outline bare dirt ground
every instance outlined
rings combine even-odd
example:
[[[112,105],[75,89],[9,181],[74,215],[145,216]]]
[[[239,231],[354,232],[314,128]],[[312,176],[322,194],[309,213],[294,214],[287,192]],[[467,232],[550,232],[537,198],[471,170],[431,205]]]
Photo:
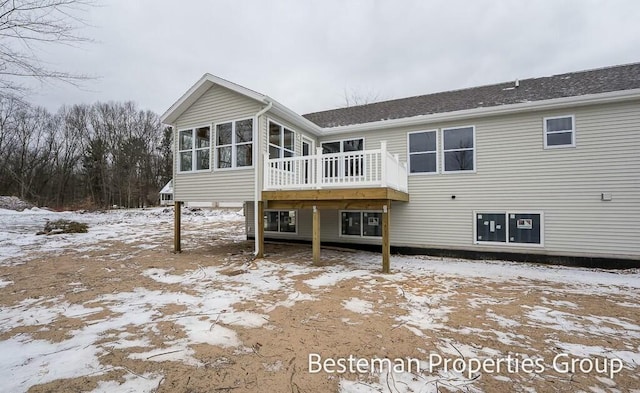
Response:
[[[453,274],[419,267],[447,263],[438,259],[418,258],[393,266],[395,274],[378,274],[379,255],[323,249],[323,267],[310,266],[311,246],[268,243],[266,260],[252,261],[253,243],[240,240],[243,221],[186,224],[184,253],[172,254],[170,231],[158,238],[161,246],[146,250],[143,242],[129,243],[114,241],[104,244],[101,250],[83,251],[66,250],[53,256],[34,252],[28,262],[0,267],[0,279],[13,284],[0,288],[0,305],[5,312],[22,308],[22,318],[4,319],[0,342],[28,337],[33,342],[64,343],[99,326],[104,326],[87,346],[97,347],[95,371],[75,378],[45,378],[42,384],[33,375],[22,376],[17,367],[11,368],[15,391],[44,392],[127,391],[127,382],[146,379],[148,392],[238,392],[433,391],[541,392],[614,391],[629,392],[640,389],[637,360],[640,352],[639,290],[622,285],[545,281],[535,277],[487,278],[480,274]],[[477,372],[471,375],[438,369],[407,373],[309,373],[309,353],[318,353],[324,358],[417,358],[428,362],[430,354],[452,359],[526,357],[543,359],[545,369],[541,372]],[[553,357],[565,352],[576,358],[601,359],[624,358],[624,368],[612,378],[602,371],[562,373],[552,367]],[[30,319],[29,310],[38,305],[45,307],[63,303],[66,311],[78,304],[89,311],[59,313],[42,321]],[[84,367],[73,359],[77,349],[64,348],[58,358],[48,353],[39,375],[50,374],[58,362]],[[125,299],[124,294],[140,294],[141,301]],[[534,272],[553,268],[532,266]],[[604,276],[624,273],[596,272]],[[196,308],[194,299],[203,299]],[[216,303],[229,297],[229,303]]]

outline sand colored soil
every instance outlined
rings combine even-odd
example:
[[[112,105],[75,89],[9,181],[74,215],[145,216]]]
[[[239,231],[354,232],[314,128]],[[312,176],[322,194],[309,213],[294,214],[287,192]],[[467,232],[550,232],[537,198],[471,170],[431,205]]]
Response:
[[[424,391],[505,391],[569,392],[611,388],[621,392],[640,388],[639,369],[629,364],[612,379],[596,372],[563,374],[552,369],[550,360],[564,349],[556,343],[568,343],[586,348],[599,347],[632,354],[640,352],[637,327],[640,322],[637,292],[586,290],[568,283],[537,281],[525,277],[510,281],[422,272],[418,269],[388,275],[378,274],[379,255],[323,249],[323,267],[304,270],[297,275],[289,268],[272,273],[288,280],[287,289],[267,291],[258,299],[239,300],[228,310],[214,310],[207,315],[189,315],[189,307],[179,302],[159,306],[153,326],[131,324],[125,328],[129,338],[146,342],[146,347],[111,347],[108,333],[98,344],[104,349],[98,358],[102,371],[77,378],[56,380],[30,387],[30,392],[76,392],[94,390],[101,381],[124,382],[124,375],[162,375],[154,389],[158,392],[333,392],[342,389],[352,391],[407,391],[408,382],[371,373],[351,374],[309,373],[309,353],[318,353],[324,358],[356,356],[363,359],[412,357],[427,360],[432,352],[448,358],[518,356],[543,358],[547,367],[543,373],[477,373],[471,377],[438,371],[415,373],[412,384],[423,381]],[[25,264],[0,267],[0,278],[14,282],[0,290],[0,304],[5,310],[31,298],[95,307],[106,304],[105,296],[145,290],[201,296],[203,289],[180,283],[161,282],[143,273],[153,269],[191,277],[212,268],[234,280],[261,269],[266,262],[252,259],[253,242],[239,240],[243,222],[209,223],[209,232],[186,227],[184,253],[172,254],[168,233],[162,246],[152,249],[115,241],[96,251],[66,251],[57,255],[35,255]],[[58,342],[67,339],[79,329],[115,317],[117,312],[104,306],[100,312],[69,317],[59,317],[43,325],[33,323],[3,331],[0,340],[28,334],[34,339]],[[188,337],[179,321],[188,317],[207,321],[212,332],[217,325],[233,330],[242,344],[230,346],[197,343],[190,345],[192,361],[160,360],[173,349],[165,344]],[[310,246],[268,244],[266,260],[271,263],[310,268]],[[225,312],[264,315],[264,321],[253,327],[220,322]],[[313,285],[313,279],[322,276],[322,270],[337,266],[356,272],[330,285]],[[350,262],[354,255],[370,260],[369,272],[360,276]],[[205,287],[209,294],[230,289],[229,281],[208,280]],[[131,355],[148,351],[150,347],[158,349],[155,353],[139,358]],[[422,257],[423,264],[441,261]],[[419,310],[420,318],[411,316],[412,310]]]

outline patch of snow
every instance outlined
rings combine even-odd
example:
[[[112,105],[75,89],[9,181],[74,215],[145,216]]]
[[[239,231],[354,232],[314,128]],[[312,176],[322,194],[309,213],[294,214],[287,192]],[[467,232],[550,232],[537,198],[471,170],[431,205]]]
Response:
[[[266,371],[273,372],[277,372],[281,370],[283,365],[282,361],[280,360],[277,361],[273,363],[263,363],[263,366]]]
[[[355,313],[366,314],[371,314],[373,311],[373,305],[371,302],[363,300],[356,298],[351,298],[351,299],[343,301],[344,308]]]
[[[203,363],[194,358],[195,351],[187,346],[188,344],[186,340],[181,340],[175,345],[161,348],[157,348],[149,351],[132,353],[128,355],[128,358],[150,361],[161,362],[169,361],[180,362],[190,366],[199,367],[203,366]]]
[[[508,328],[512,327],[516,327],[521,325],[520,323],[512,319],[501,316],[494,313],[493,311],[487,310],[486,314],[485,312],[486,317],[497,322],[499,326]]]
[[[576,332],[580,334],[599,335],[610,335],[623,334],[628,337],[636,338],[640,338],[640,326],[615,318],[610,317],[587,315],[576,315],[539,306],[522,306],[526,309],[531,309],[525,315],[532,321],[534,325],[544,326],[546,328],[558,330],[566,332]],[[610,325],[619,326],[620,330],[616,329]]]
[[[438,375],[433,375],[427,376],[423,374],[418,374],[410,372],[398,372],[391,370],[381,370],[373,375],[379,381],[363,380],[360,379],[355,381],[345,379],[341,379],[339,385],[339,393],[369,393],[373,392],[406,393],[414,392],[429,393],[438,393],[444,390],[450,391],[462,391],[470,393],[479,393],[483,391],[473,386],[474,380],[470,380],[459,374],[452,372],[445,372],[441,371]]]
[[[327,268],[325,271],[315,278],[304,280],[304,283],[313,289],[317,289],[323,287],[335,286],[338,282],[354,278],[363,278],[370,275],[372,271],[366,270],[353,270],[342,267],[336,267],[332,266]]]
[[[264,308],[264,311],[268,313],[272,311],[276,308],[281,306],[283,307],[290,308],[294,306],[296,302],[305,301],[313,301],[318,300],[318,298],[310,294],[303,293],[298,291],[293,291],[295,292],[289,294],[286,300],[280,301],[277,302]]]
[[[166,284],[172,284],[181,283],[184,279],[184,277],[177,275],[171,275],[167,274],[168,270],[157,268],[150,268],[142,272],[143,276],[150,278],[158,282]]]
[[[221,314],[220,322],[229,325],[233,325],[240,326],[248,328],[257,328],[262,326],[268,323],[269,319],[268,315],[254,313],[250,312],[243,311],[239,312],[233,312],[229,313]]]
[[[120,383],[117,381],[99,381],[97,387],[89,393],[111,393],[115,392],[148,393],[154,392],[162,380],[163,376],[157,374],[147,373],[139,375],[129,373],[124,376],[124,382]]]
[[[0,288],[3,288],[14,283],[15,282],[11,281],[0,279]]]
[[[98,360],[98,355],[102,352],[95,346],[91,345],[91,340],[87,340],[87,337],[81,336],[55,343],[42,340],[34,340],[28,335],[17,335],[1,342],[0,363],[0,378],[3,382],[2,390],[16,393],[25,392],[33,385],[41,384],[60,379],[74,378],[89,375],[98,375],[104,373],[105,369]]]
[[[640,352],[616,350],[599,346],[592,346],[580,344],[560,342],[555,342],[555,345],[566,353],[570,354],[574,357],[605,357],[611,359],[619,359],[629,367],[636,368],[640,363]]]

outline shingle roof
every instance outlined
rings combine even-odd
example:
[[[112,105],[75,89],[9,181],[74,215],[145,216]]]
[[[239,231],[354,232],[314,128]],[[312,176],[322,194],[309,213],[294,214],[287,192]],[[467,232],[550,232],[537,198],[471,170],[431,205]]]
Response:
[[[497,84],[411,97],[363,105],[306,114],[304,117],[321,127],[327,128],[424,115],[485,107],[490,107],[559,98],[640,88],[640,63],[630,64],[537,78],[519,80],[519,87],[515,88],[515,80]]]

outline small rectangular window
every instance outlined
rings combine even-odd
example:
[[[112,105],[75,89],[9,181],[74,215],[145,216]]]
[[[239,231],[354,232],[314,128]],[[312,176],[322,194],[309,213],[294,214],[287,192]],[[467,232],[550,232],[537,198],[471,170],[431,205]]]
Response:
[[[423,131],[408,133],[409,173],[433,173],[437,172],[437,133],[436,129],[431,131]]]
[[[341,219],[342,227],[341,231],[342,235],[361,236],[361,212],[341,212]]]
[[[444,172],[475,171],[475,126],[457,128],[443,129],[443,140]]]
[[[475,243],[493,243],[542,245],[542,213],[518,213],[514,212],[498,213],[483,213],[475,213]]]
[[[363,212],[362,228],[363,227],[362,234],[363,236],[382,237],[382,213],[378,212]]]
[[[292,233],[296,233],[297,229],[296,221],[297,211],[293,210],[280,211],[268,210],[264,214],[264,231],[269,232]]]
[[[575,119],[573,115],[568,116],[544,118],[544,147],[547,148],[575,147]]]
[[[541,214],[532,214],[510,213],[509,216],[509,242],[514,243],[524,243],[541,244]]]
[[[382,212],[360,211],[342,211],[340,214],[340,234],[344,236],[371,237],[382,237]]]
[[[479,242],[506,242],[506,219],[504,213],[480,213],[476,215],[476,240]]]

